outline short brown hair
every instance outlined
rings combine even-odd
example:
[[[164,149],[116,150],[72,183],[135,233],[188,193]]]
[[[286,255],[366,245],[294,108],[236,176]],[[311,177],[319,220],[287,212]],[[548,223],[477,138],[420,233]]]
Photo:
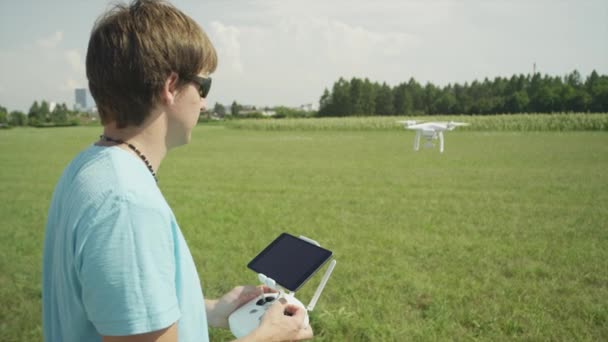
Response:
[[[138,126],[144,121],[158,100],[158,96],[167,77],[174,71],[179,77],[178,87],[185,85],[188,78],[202,72],[209,73],[214,72],[217,65],[217,54],[210,40],[195,21],[170,4],[161,0],[136,0],[128,6],[121,4],[117,5],[100,17],[94,25],[89,42],[86,60],[86,71],[91,93],[96,102],[102,123],[116,122],[118,128],[122,128],[132,125]]]

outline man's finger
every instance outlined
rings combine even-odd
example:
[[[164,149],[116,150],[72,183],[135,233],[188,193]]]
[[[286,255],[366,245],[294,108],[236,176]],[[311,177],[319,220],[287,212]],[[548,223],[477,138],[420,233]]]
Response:
[[[262,293],[274,293],[278,292],[276,290],[269,287],[265,285],[260,285],[256,288],[261,289]]]

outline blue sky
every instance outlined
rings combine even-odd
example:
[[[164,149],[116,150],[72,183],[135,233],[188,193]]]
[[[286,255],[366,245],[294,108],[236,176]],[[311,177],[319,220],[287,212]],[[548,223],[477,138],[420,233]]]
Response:
[[[209,97],[210,104],[237,102],[259,106],[317,104],[324,88],[331,87],[338,78],[364,77],[394,85],[413,77],[423,83],[430,81],[438,85],[531,72],[534,62],[539,72],[562,76],[576,69],[585,77],[594,69],[602,74],[608,74],[608,1],[602,0],[441,0],[382,0],[378,1],[344,0],[313,0],[301,1],[279,0],[250,1],[238,0],[177,0],[172,3],[195,19],[209,35],[219,53],[219,65]],[[10,110],[27,110],[34,100],[64,102],[71,106],[74,101],[74,88],[87,86],[84,64],[88,37],[94,21],[113,2],[96,0],[86,1],[17,1],[1,0],[0,6],[0,104]]]

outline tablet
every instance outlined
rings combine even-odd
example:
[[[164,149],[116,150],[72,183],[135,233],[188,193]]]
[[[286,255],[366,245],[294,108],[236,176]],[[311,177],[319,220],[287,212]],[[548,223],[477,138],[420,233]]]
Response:
[[[252,260],[247,266],[252,270],[274,280],[278,284],[290,291],[296,291],[332,256],[332,252],[323,248],[286,233],[283,233],[278,237]]]

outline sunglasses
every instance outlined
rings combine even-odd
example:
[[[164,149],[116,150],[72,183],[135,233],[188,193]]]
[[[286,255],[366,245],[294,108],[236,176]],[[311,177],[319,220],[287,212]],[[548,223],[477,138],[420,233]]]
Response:
[[[210,90],[212,81],[211,77],[192,76],[188,78],[189,80],[195,83],[199,86],[199,93],[201,97],[202,98],[206,98]]]

